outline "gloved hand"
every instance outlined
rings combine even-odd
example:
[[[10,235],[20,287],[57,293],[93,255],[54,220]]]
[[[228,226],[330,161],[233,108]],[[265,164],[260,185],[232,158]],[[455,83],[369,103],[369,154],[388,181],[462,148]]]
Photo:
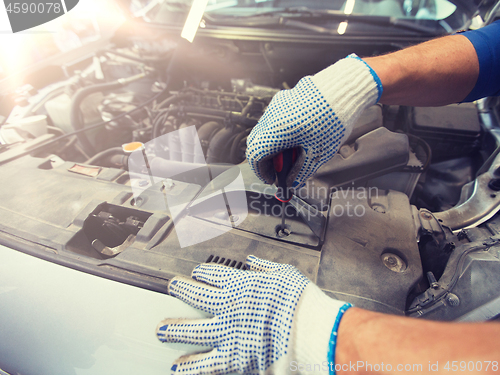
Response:
[[[304,186],[306,180],[310,177],[326,162],[332,158],[349,135],[355,122],[364,110],[378,101],[382,93],[382,85],[376,73],[362,60],[355,55],[350,55],[313,76],[307,76],[301,79],[293,89],[280,91],[273,98],[266,111],[248,137],[246,156],[252,169],[262,181],[271,184],[276,180],[271,158],[285,149],[300,146],[302,151],[287,178],[287,186],[298,188]]]
[[[169,293],[197,308],[213,314],[214,318],[197,320],[167,319],[159,324],[156,331],[158,338],[163,342],[175,342],[213,346],[211,351],[183,356],[174,361],[172,372],[176,374],[225,374],[233,372],[249,374],[284,374],[296,372],[291,363],[296,360],[295,368],[300,364],[325,364],[328,360],[333,363],[338,326],[342,315],[351,305],[328,297],[293,266],[275,263],[249,256],[246,263],[249,270],[244,271],[217,264],[202,264],[193,269],[192,278],[176,277],[169,284]]]

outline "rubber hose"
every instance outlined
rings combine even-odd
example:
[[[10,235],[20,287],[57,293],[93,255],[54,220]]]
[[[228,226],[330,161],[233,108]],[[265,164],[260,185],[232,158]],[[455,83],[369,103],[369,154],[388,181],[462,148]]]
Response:
[[[216,130],[217,131],[218,131],[223,128],[223,124],[220,123],[215,121],[210,121],[203,124],[198,131],[198,135],[200,139],[201,140],[205,140],[209,141],[213,136]]]
[[[204,155],[206,155],[208,150],[209,145],[211,140],[216,133],[223,128],[223,124],[215,121],[211,121],[202,125],[198,131],[198,134]]]
[[[164,58],[138,57],[116,51],[110,50],[105,50],[104,53],[111,54],[117,56],[134,61],[136,61],[142,63],[153,63],[151,64],[158,63],[163,63],[167,57],[168,56],[162,57]]]
[[[241,113],[233,112],[224,110],[208,108],[203,108],[192,106],[183,106],[178,108],[182,112],[188,115],[193,114],[197,114],[209,116],[214,116],[222,118],[227,120],[231,123],[236,123],[243,126],[248,127],[253,127],[257,124],[259,119],[242,116]]]
[[[95,163],[104,157],[113,156],[117,154],[123,154],[123,149],[120,147],[114,147],[100,152],[96,154],[84,162],[84,164],[89,164],[91,165]]]
[[[242,141],[246,143],[246,139],[251,129],[248,129],[238,134],[234,139],[232,143],[230,154],[230,162],[233,164],[238,164],[245,160],[245,156],[243,152],[243,158],[241,155],[242,150],[241,145]]]
[[[184,99],[190,96],[190,94],[186,93],[182,93],[184,94],[178,94],[170,97],[161,102],[159,106],[164,107],[162,106],[169,105],[170,105],[176,102],[176,101]],[[153,139],[158,137],[159,135],[160,137],[159,131],[160,133],[160,125],[158,122],[153,125]]]
[[[84,128],[85,126],[80,109],[80,105],[86,97],[93,93],[114,89],[121,87],[123,83],[116,81],[110,83],[98,84],[82,88],[76,91],[71,100],[70,113],[70,120],[72,128],[76,131]],[[95,151],[86,134],[82,132],[76,134],[85,151],[90,154],[94,154]]]
[[[207,163],[215,163],[224,162],[223,157],[227,150],[227,146],[232,138],[237,135],[232,127],[226,127],[215,134],[210,143],[207,153]]]

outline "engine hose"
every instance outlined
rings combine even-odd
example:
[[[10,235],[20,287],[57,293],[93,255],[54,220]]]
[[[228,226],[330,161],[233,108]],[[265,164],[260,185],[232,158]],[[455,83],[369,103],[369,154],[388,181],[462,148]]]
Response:
[[[123,149],[120,147],[114,147],[100,152],[96,154],[84,162],[84,164],[87,164],[92,165],[98,161],[99,161],[106,157],[110,157],[115,155],[118,154],[123,154]]]
[[[254,103],[254,97],[250,97],[246,105],[242,110],[241,114],[243,115],[241,116],[247,117],[250,111],[250,110]]]
[[[172,104],[176,103],[177,101],[185,99],[189,97],[191,95],[188,93],[183,93],[181,94],[173,95],[166,99],[161,102],[158,106],[160,108],[164,106],[169,106]],[[154,139],[160,136],[160,129],[163,124],[164,126],[164,121],[162,120],[165,116],[159,116],[157,121],[154,122],[153,127],[153,139]]]
[[[238,164],[245,160],[245,155],[244,150],[246,150],[246,140],[249,134],[251,129],[246,129],[246,130],[238,134],[234,139],[231,146],[230,155],[230,162],[233,164]]]
[[[209,121],[201,126],[199,130],[198,129],[198,134],[204,155],[208,154],[207,153],[210,142],[213,137],[218,131],[222,129],[224,125],[222,123],[214,121]]]
[[[165,59],[169,56],[166,56],[162,58],[140,57],[135,56],[120,52],[111,50],[103,50],[104,53],[113,55],[124,58],[129,60],[134,61],[141,63],[148,63],[152,64],[159,63],[164,63]]]
[[[226,127],[215,134],[210,143],[207,153],[207,163],[216,163],[225,162],[225,157],[227,157],[228,152],[227,148],[231,141],[237,134],[233,127]]]
[[[62,135],[48,140],[29,149],[20,152],[16,152],[15,154],[8,157],[0,157],[0,165],[2,165],[19,158],[30,154],[36,151],[39,151],[45,149],[49,146],[56,144],[62,140],[84,132],[100,128],[113,121],[116,121],[130,115],[135,113],[156,100],[167,92],[168,87],[165,87],[162,91],[157,93],[148,99],[129,111],[120,114],[108,120],[103,121],[93,125],[68,133]]]
[[[131,110],[121,114],[111,119],[100,122],[96,124],[85,127],[80,121],[80,116],[79,105],[74,107],[78,110],[74,110],[72,104],[70,114],[70,120],[73,127],[74,131],[46,141],[29,150],[24,151],[3,159],[0,159],[0,165],[4,164],[8,162],[29,154],[36,150],[40,150],[61,140],[71,136],[76,135],[80,141],[83,139],[89,144],[88,138],[84,134],[84,132],[99,128],[113,121],[120,119],[133,113],[144,107],[159,98],[169,90],[172,77],[178,72],[174,69],[180,65],[178,62],[181,52],[176,52],[172,57],[167,68],[167,78],[165,88],[161,91]],[[115,82],[122,82],[129,83],[126,81],[138,76],[134,76],[127,79],[120,79]],[[78,128],[76,129],[73,125],[73,117],[75,117],[75,123]],[[79,99],[80,104],[83,99],[83,97]],[[6,117],[2,123],[5,123]],[[146,76],[142,74],[139,76]],[[74,115],[71,113],[76,112]]]
[[[197,114],[209,116],[215,116],[220,118],[227,119],[231,123],[236,123],[242,125],[246,127],[254,127],[257,123],[259,119],[244,116],[240,113],[222,110],[207,108],[201,108],[193,106],[181,106],[176,108],[187,115],[193,114]]]
[[[131,77],[123,79],[119,79],[116,81],[84,87],[76,91],[71,100],[70,113],[70,120],[72,128],[76,131],[83,129],[85,126],[84,120],[80,108],[80,106],[84,99],[93,93],[115,89],[126,85],[139,79],[146,77],[147,73],[141,73]],[[82,132],[76,133],[76,134],[85,151],[90,154],[94,154],[95,151],[86,134]]]

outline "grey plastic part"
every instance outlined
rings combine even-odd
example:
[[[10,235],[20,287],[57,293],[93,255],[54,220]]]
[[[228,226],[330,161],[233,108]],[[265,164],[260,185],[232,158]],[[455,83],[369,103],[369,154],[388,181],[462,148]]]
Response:
[[[464,315],[458,319],[459,321],[470,322],[478,322],[490,320],[496,317],[500,314],[500,296],[493,300],[479,307]]]
[[[461,103],[438,107],[415,107],[410,110],[410,116],[408,116],[408,132],[421,138],[427,142],[431,148],[434,161],[459,157],[469,154],[480,147],[481,126],[479,120],[478,112],[474,103]]]
[[[373,179],[368,182],[368,186],[376,186],[380,189],[389,189],[399,191],[405,193],[410,199],[412,196],[421,174],[420,172],[412,171],[402,171],[400,172],[395,172],[389,173],[385,175],[377,177]],[[417,158],[414,152],[410,151],[410,156],[408,165],[414,165],[421,166],[421,162]]]
[[[356,122],[351,133],[348,138],[344,143],[346,144],[350,144],[363,135],[383,126],[383,122],[382,109],[380,105],[374,105],[369,107],[364,111],[362,113]]]
[[[342,146],[338,153],[328,162],[320,168],[314,178],[326,182],[331,186],[338,186],[363,179],[364,180],[401,169],[406,165],[409,159],[409,143],[406,135],[392,132],[384,128],[378,128],[358,138],[353,144]]]
[[[452,104],[441,107],[414,107],[413,112],[414,128],[424,131],[429,130],[445,132],[450,131],[456,134],[463,134],[472,136],[476,136],[481,130],[478,116],[477,109],[474,103],[463,103],[459,104]]]
[[[393,191],[354,189],[347,192],[345,199],[342,192],[332,197],[329,219],[324,243],[321,253],[321,261],[318,273],[317,284],[335,298],[350,302],[362,308],[396,314],[402,314],[405,308],[406,298],[410,290],[423,276],[419,252],[416,239],[411,207],[406,195]],[[403,261],[406,267],[403,272],[395,272],[384,265],[382,256],[389,253],[394,254]]]
[[[283,208],[282,203],[275,198],[276,187],[262,183],[251,170],[248,163],[243,163],[218,176],[209,184],[203,190],[189,208],[189,214],[194,217],[227,226],[236,226],[240,229],[244,230],[274,239],[278,238],[275,228],[281,223]],[[291,232],[288,236],[280,237],[283,241],[311,246],[317,246],[323,238],[326,222],[325,213],[295,195],[285,207],[286,221],[291,227]],[[226,201],[234,202],[230,209],[231,216],[239,219],[231,222],[227,220],[228,212],[220,209],[216,202],[222,193]],[[227,186],[241,173],[245,184],[239,188]],[[246,196],[246,202],[241,202],[245,207],[238,207],[239,202],[238,197]],[[240,220],[244,215],[248,210],[248,214],[245,220]]]
[[[308,226],[317,237],[322,240],[324,234],[326,222],[326,218],[318,209],[297,197],[295,195],[289,203],[295,208],[297,213]]]
[[[210,164],[192,163],[189,164],[191,168],[186,172],[186,163],[179,161],[164,159],[160,157],[155,157],[150,161],[151,169],[154,171],[155,177],[163,177],[167,178],[175,175],[176,180],[197,181],[195,182],[203,186],[210,182],[209,177],[214,178],[218,176],[222,173],[233,167],[232,165],[219,164],[217,165]]]

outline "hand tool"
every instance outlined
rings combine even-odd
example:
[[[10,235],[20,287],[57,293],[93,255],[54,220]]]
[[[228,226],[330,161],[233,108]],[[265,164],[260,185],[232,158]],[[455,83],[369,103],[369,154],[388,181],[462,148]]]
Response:
[[[276,231],[278,235],[280,237],[287,236],[290,232],[285,223],[285,209],[286,203],[292,199],[293,195],[293,190],[291,187],[287,187],[286,181],[287,177],[291,170],[296,159],[297,151],[294,147],[290,149],[286,149],[273,157],[273,163],[277,178],[276,181],[277,191],[275,196],[282,204],[282,221],[280,229]]]

